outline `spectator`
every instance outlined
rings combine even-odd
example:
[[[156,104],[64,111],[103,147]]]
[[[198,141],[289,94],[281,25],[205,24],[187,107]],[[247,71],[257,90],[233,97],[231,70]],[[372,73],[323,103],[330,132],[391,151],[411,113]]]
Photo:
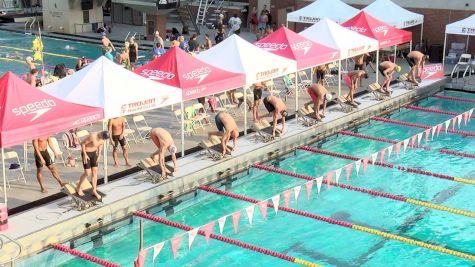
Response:
[[[188,42],[188,51],[191,52],[199,52],[199,44],[197,40],[197,35],[195,34],[193,34]]]
[[[237,14],[234,14],[232,18],[231,17],[229,21],[230,29],[229,36],[230,36],[235,33],[238,35],[240,34],[240,30],[242,22],[240,18],[239,18]]]
[[[224,40],[225,32],[223,25],[224,24],[218,24],[218,26],[215,37],[216,44],[218,44]]]
[[[162,38],[161,36],[160,38],[160,34],[158,30],[157,31],[156,30],[154,34],[153,47],[155,48],[157,43],[158,43],[162,46],[160,47],[164,47],[164,42]]]
[[[164,46],[159,43],[156,43],[154,48],[153,49],[153,56],[151,57],[155,58],[159,57],[163,54],[166,53],[165,49],[162,47]]]
[[[202,46],[204,50],[210,49],[212,47],[212,43],[211,39],[210,39],[208,34],[204,34],[205,42]]]
[[[179,44],[179,48],[180,48],[185,51],[188,52],[188,46],[183,35],[182,35],[180,36],[179,36],[177,40],[178,40]]]

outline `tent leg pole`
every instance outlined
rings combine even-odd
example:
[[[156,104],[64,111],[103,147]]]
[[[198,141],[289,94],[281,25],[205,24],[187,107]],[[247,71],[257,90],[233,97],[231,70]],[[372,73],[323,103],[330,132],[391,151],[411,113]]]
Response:
[[[298,103],[299,94],[298,89],[298,72],[296,72],[295,75],[295,114],[296,122],[298,119],[298,112],[299,108]]]
[[[104,160],[104,184],[108,184],[108,157],[107,159],[108,153],[108,143],[110,142],[104,142],[103,154]],[[107,122],[103,121],[103,131],[106,131],[106,123]]]
[[[245,86],[243,87],[244,93],[243,92],[244,98],[244,104],[243,102],[244,108],[244,135],[247,135],[247,112],[248,108],[247,99],[247,87]]]
[[[184,124],[184,103],[185,102],[181,101],[181,151],[181,156],[184,157],[185,155],[185,145],[184,140],[185,138],[184,127],[185,129]]]
[[[447,35],[445,32],[444,41],[443,53],[443,57],[442,62],[444,68],[445,66],[445,59],[446,47]],[[444,69],[444,75],[445,73],[445,67]]]
[[[24,167],[25,171],[28,171],[28,145],[26,141],[25,141],[23,145],[24,145]]]
[[[466,48],[466,52],[465,50],[466,54],[468,52],[469,40],[470,35],[467,35]]]
[[[376,73],[375,82],[378,83],[379,83],[379,73],[378,73],[380,61],[379,63],[379,48],[376,52],[376,70],[377,68]]]
[[[394,49],[394,62],[392,63],[396,64],[397,51],[397,47],[395,44]]]
[[[341,96],[341,60],[339,60],[338,75],[338,96]]]
[[[421,50],[422,48],[423,35],[424,27],[424,23],[422,23],[421,26],[421,38],[420,36]]]
[[[1,148],[2,164],[3,182],[4,199],[4,203],[7,204],[7,196],[6,179],[6,171],[5,162],[4,157],[5,159],[4,153],[4,149],[3,147]]]

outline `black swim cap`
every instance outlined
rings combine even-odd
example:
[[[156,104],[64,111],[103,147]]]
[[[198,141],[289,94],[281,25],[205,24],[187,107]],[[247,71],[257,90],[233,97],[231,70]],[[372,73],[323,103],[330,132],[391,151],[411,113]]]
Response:
[[[99,133],[100,137],[104,140],[105,140],[109,139],[109,135],[108,131],[103,131]]]

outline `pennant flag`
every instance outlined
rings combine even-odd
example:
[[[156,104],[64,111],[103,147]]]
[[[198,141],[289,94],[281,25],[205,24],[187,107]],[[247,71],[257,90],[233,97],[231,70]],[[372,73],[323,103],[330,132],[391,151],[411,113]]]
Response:
[[[435,126],[431,128],[431,140],[433,140],[435,133],[437,129],[437,126]]]
[[[299,194],[301,190],[301,186],[297,186],[293,188],[294,192],[294,198],[297,203],[298,201]]]
[[[220,233],[222,235],[224,227],[227,217],[228,216],[224,216],[220,218],[219,217],[218,222]]]
[[[316,178],[317,189],[318,195],[320,192],[323,180],[323,176]]]
[[[271,198],[276,215],[277,214],[279,206],[280,199],[280,195],[276,195]]]
[[[431,129],[427,129],[425,132],[425,143],[427,143],[429,138],[430,132],[431,134]]]
[[[364,173],[366,172],[367,168],[367,167],[369,160],[366,156],[365,159],[364,157],[362,161],[363,163],[363,169]]]
[[[255,206],[253,205],[250,206],[245,209],[248,217],[249,224],[252,225],[254,210]]]
[[[265,201],[259,202],[258,205],[262,215],[263,220],[266,220],[267,218],[267,208],[268,202],[266,199]]]
[[[380,162],[383,163],[384,161],[385,153],[386,149],[382,149],[380,152]]]
[[[341,174],[342,168],[338,168],[340,169],[335,170],[335,180],[337,184],[339,183],[339,179]]]
[[[464,125],[467,126],[468,116],[468,112],[464,112],[463,115]]]
[[[447,131],[448,129],[450,124],[450,120],[447,120],[445,123],[445,132],[447,135]]]
[[[457,121],[458,119],[457,124],[458,122],[458,128],[460,128],[460,125],[462,121],[463,117],[462,116],[464,115],[461,114],[457,116]]]
[[[396,148],[396,158],[399,158],[399,154],[401,146],[401,144],[403,143],[400,142],[396,143],[395,150]]]
[[[423,132],[419,133],[417,135],[417,144],[420,145],[421,139],[422,141],[423,133]]]
[[[238,211],[232,214],[232,220],[234,232],[235,234],[237,233],[238,225],[241,213],[241,211]]]
[[[192,244],[198,232],[199,228],[195,228],[189,231],[188,232],[188,249],[190,250]]]
[[[390,159],[393,149],[393,145],[392,145],[387,148],[388,152],[388,161]]]
[[[178,235],[180,236],[177,236],[171,239],[171,245],[174,259],[176,259],[177,252],[182,239],[182,235]]]
[[[361,163],[361,162],[362,161],[358,160],[356,161],[355,162],[355,167],[357,168],[355,168],[357,176],[359,176],[359,171]]]
[[[406,138],[403,142],[403,150],[404,154],[405,154],[409,141],[409,137],[407,140]]]
[[[306,190],[307,200],[311,199],[310,198],[310,196],[312,189],[314,181],[315,180],[310,180],[312,181],[307,181],[309,182],[305,183]]]
[[[352,168],[352,164],[348,164],[345,168],[346,176],[346,181],[348,182],[350,177]]]
[[[372,165],[374,165],[376,161],[378,154],[378,152],[376,152],[372,154],[371,157],[372,161]]]
[[[164,243],[166,242],[163,242],[159,243],[153,246],[153,257],[152,261],[155,262],[156,257],[160,254],[161,251],[164,246]]]
[[[455,125],[457,121],[457,117],[454,117],[452,120],[452,130],[455,130]]]
[[[472,110],[469,110],[468,119],[469,122],[473,113],[474,109],[470,109]]]
[[[287,209],[288,208],[290,200],[291,195],[291,191],[289,190],[287,190],[283,192],[284,200],[284,205]]]
[[[411,137],[411,148],[414,148],[415,142],[418,136],[419,135],[415,135]]]
[[[330,184],[333,176],[333,172],[328,172],[326,175],[326,180],[328,190],[330,188]]]
[[[438,138],[442,127],[442,124],[438,124],[437,127],[436,131],[437,135]]]
[[[134,267],[142,267],[144,266],[144,262],[148,252],[148,250],[141,250],[138,254],[138,255],[135,261],[134,262]]]
[[[203,229],[205,233],[205,238],[207,245],[209,240],[209,239],[215,224],[215,221],[213,221],[207,224],[203,227],[205,229]]]

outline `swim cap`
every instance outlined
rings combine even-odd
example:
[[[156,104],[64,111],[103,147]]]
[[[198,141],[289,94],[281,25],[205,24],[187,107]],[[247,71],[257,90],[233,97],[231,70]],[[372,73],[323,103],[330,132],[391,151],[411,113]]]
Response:
[[[325,96],[325,97],[327,101],[331,101],[333,97],[332,96],[330,93],[327,93]]]
[[[172,154],[176,153],[177,151],[177,147],[175,145],[171,145],[168,147],[168,151]]]
[[[396,72],[400,72],[401,70],[401,66],[397,65],[396,64],[395,70]]]
[[[29,62],[33,61],[33,58],[29,56],[27,58],[26,56],[26,61]]]
[[[105,140],[109,139],[109,135],[108,131],[103,131],[99,133],[99,136],[104,140]]]

